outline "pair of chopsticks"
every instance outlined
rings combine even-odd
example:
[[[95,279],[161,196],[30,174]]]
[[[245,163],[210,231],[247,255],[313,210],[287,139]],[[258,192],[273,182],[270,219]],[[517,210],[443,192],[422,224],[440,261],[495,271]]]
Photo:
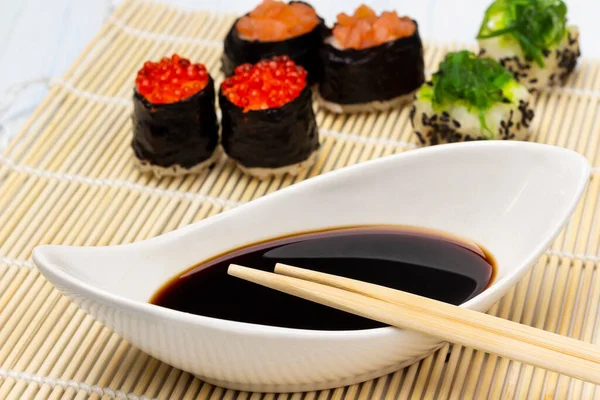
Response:
[[[595,345],[479,312],[420,296],[369,283],[281,264],[276,265],[275,274],[232,264],[227,271],[230,275],[324,305],[397,327],[417,331],[453,343],[458,344],[549,370],[600,385],[600,346]]]

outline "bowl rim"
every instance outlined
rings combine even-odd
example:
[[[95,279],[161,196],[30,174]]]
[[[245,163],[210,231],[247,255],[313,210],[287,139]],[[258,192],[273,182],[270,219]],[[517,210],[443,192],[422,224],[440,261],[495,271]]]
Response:
[[[193,314],[171,309],[118,295],[92,285],[66,272],[63,267],[43,260],[38,250],[44,247],[81,247],[83,246],[40,245],[33,249],[32,255],[33,261],[43,275],[53,283],[63,282],[69,287],[76,287],[89,298],[100,303],[110,303],[111,307],[125,309],[129,312],[141,314],[164,321],[181,324],[203,327],[230,333],[259,336],[266,338],[282,337],[321,340],[372,338],[386,338],[408,330],[389,326],[376,328],[352,330],[314,330],[264,325],[223,319]],[[567,221],[574,211],[588,182],[591,168],[587,159],[575,151],[561,147],[546,144],[530,142],[492,141],[463,142],[420,148],[406,152],[390,155],[321,174],[249,202],[224,213],[220,213],[182,228],[143,241],[109,247],[120,247],[152,242],[168,235],[182,235],[208,221],[215,222],[224,217],[230,217],[241,209],[262,201],[270,201],[285,192],[293,192],[304,182],[317,183],[335,174],[347,174],[356,169],[372,168],[391,159],[398,158],[420,157],[425,153],[447,152],[456,147],[521,147],[544,148],[579,159],[583,172],[577,186],[577,195],[573,197],[567,207]],[[553,227],[551,235],[537,246],[529,250],[527,257],[507,274],[493,280],[489,286],[480,293],[458,306],[470,309],[476,309],[481,306],[485,299],[501,291],[507,291],[535,262],[544,252],[559,233],[566,222],[562,221]]]

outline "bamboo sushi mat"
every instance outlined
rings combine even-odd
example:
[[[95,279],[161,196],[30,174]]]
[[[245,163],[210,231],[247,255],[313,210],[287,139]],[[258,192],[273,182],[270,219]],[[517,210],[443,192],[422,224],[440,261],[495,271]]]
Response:
[[[176,52],[205,63],[217,77],[222,40],[234,17],[197,12],[188,12],[145,1],[130,0],[119,8],[63,78],[54,82],[50,92],[21,131],[5,147],[0,158],[0,399],[164,398],[179,399],[361,399],[398,398],[402,399],[545,398],[600,399],[600,387],[463,347],[447,345],[421,362],[374,381],[329,391],[280,395],[234,392],[206,384],[139,351],[73,305],[42,277],[28,258],[37,244],[110,245],[142,240],[195,222],[312,176],[352,164],[416,148],[406,108],[384,113],[337,117],[318,110],[317,119],[321,128],[322,151],[317,164],[299,179],[287,177],[262,181],[247,178],[222,159],[212,171],[191,177],[158,179],[137,173],[131,161],[131,91],[134,73],[142,62]],[[586,156],[594,168],[588,187],[568,226],[530,272],[489,313],[590,342],[599,341],[600,267],[600,62],[583,60],[565,87],[537,96],[532,140],[570,148]],[[427,67],[435,67],[446,51],[458,47],[425,42]]]

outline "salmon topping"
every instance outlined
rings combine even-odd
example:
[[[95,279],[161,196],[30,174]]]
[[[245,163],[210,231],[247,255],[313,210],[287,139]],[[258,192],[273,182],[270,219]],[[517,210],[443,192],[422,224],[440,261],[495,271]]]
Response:
[[[313,30],[319,23],[318,17],[314,9],[308,5],[301,3],[295,3],[287,4],[283,2],[275,0],[265,0],[247,15],[240,18],[236,25],[237,30],[243,39],[249,40],[270,41],[279,41],[302,35]]]
[[[344,13],[337,14],[337,22],[333,30],[333,34],[338,48],[345,49],[363,49],[379,45],[394,40],[405,37],[409,37],[413,35],[416,29],[414,21],[408,17],[399,17],[396,11],[385,11],[378,17],[374,11],[369,7],[365,5],[360,5],[351,17]]]

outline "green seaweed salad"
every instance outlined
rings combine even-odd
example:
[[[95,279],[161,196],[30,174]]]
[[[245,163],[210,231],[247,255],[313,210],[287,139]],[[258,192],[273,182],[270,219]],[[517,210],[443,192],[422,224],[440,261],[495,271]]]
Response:
[[[561,0],[497,0],[490,5],[485,14],[477,39],[486,39],[508,35],[515,39],[520,46],[526,58],[533,60],[540,66],[544,67],[543,55],[548,49],[557,44],[564,38],[566,30],[566,23],[567,5]]]
[[[486,113],[494,104],[501,102],[513,102],[512,89],[519,86],[513,75],[496,61],[492,59],[478,57],[470,51],[465,50],[461,51],[448,53],[440,64],[438,71],[432,75],[432,86],[422,85],[418,97],[431,100],[433,107],[440,109],[449,104],[460,104],[466,106],[469,111],[475,109],[478,113],[483,131],[494,134],[487,126],[485,119]]]

